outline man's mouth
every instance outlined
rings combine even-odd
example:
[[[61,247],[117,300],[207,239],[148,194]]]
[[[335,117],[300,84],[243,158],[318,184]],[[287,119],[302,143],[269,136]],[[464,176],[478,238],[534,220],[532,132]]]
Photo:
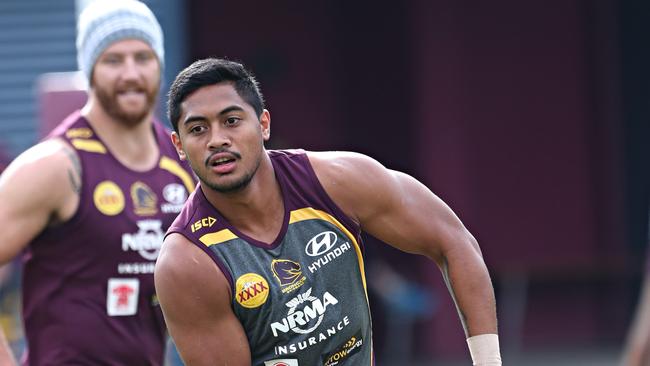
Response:
[[[206,166],[212,169],[215,173],[222,174],[228,174],[234,171],[236,167],[236,160],[242,157],[238,153],[229,151],[221,151],[213,153],[206,161]]]
[[[145,90],[142,88],[137,88],[133,87],[135,88],[129,88],[121,89],[117,90],[117,94],[120,95],[139,95],[145,93]]]
[[[212,159],[210,162],[210,166],[218,166],[230,163],[235,161],[235,158],[233,157],[223,157],[216,159]]]

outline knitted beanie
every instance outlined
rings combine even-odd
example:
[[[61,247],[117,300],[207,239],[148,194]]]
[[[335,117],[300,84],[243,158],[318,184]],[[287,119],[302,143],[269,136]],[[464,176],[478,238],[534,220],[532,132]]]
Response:
[[[164,61],[163,34],[160,26],[151,10],[142,2],[135,0],[95,0],[83,10],[79,16],[77,27],[77,37],[76,41],[78,66],[90,82],[94,64],[103,51],[113,43],[125,39],[138,39],[148,43],[157,56],[162,68]]]

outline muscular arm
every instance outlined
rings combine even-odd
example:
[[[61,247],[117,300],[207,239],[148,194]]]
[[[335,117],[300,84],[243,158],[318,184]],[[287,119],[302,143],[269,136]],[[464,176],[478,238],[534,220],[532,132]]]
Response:
[[[358,222],[363,230],[381,240],[403,251],[423,255],[434,261],[440,268],[458,309],[461,320],[467,336],[497,332],[497,326],[494,293],[489,275],[476,240],[447,205],[422,184],[406,174],[387,169],[374,160],[360,154],[333,152],[329,153],[310,153],[310,158],[319,179],[328,193],[349,216]]]
[[[12,162],[0,177],[0,221],[3,225],[3,239],[0,245],[0,264],[7,263],[14,257],[36,236],[48,225],[64,221],[72,216],[78,204],[78,193],[80,189],[80,168],[77,156],[73,149],[63,141],[54,140],[41,143],[24,152]]]
[[[36,236],[49,224],[64,221],[72,215],[76,209],[80,187],[80,166],[75,152],[70,146],[57,140],[39,144],[24,152],[10,164],[0,177],[0,221],[3,225],[2,241],[0,245],[0,265],[11,261]],[[0,329],[0,365],[15,365],[16,363],[2,331]]]
[[[222,272],[207,255],[180,234],[170,234],[165,240],[155,268],[155,286],[169,332],[174,341],[185,364],[193,366],[211,365],[218,366],[250,366],[251,362],[249,345],[244,330],[232,310],[230,302],[230,290],[228,282]]]

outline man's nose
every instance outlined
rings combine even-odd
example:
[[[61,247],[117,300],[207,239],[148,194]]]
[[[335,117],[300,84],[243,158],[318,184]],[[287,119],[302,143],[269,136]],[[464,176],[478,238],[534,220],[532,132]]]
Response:
[[[210,139],[208,143],[208,148],[213,149],[217,149],[219,148],[231,146],[231,138],[227,132],[225,128],[213,127],[211,131]],[[213,124],[218,125],[218,121]]]
[[[140,76],[140,69],[134,58],[130,57],[127,57],[123,65],[122,75],[121,75],[123,79],[129,80],[138,79]]]

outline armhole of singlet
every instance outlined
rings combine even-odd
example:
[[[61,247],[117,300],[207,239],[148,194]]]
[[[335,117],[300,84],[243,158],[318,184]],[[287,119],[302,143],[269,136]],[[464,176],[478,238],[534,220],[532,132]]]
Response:
[[[312,165],[307,152],[298,156],[304,159],[307,172],[315,188],[328,208],[332,210],[334,214],[341,218],[342,224],[352,233],[358,237],[355,239],[360,239],[360,234],[361,230],[359,225],[346,214],[343,211],[328,194],[318,178]]]
[[[165,236],[167,236],[172,233],[176,233],[181,235],[208,255],[226,278],[228,282],[230,288],[231,294],[231,299],[234,293],[234,283],[230,272],[225,264],[205,245],[199,244],[195,242],[179,229],[175,227],[169,230]]]
[[[86,191],[90,189],[84,178],[86,173],[86,169],[82,157],[77,149],[72,145],[70,141],[63,136],[55,136],[50,139],[58,139],[70,149],[74,152],[79,160],[79,164],[81,168],[81,173],[79,179],[80,181],[81,189],[79,193],[79,201],[76,209],[72,216],[67,221],[63,222],[57,226],[52,226],[45,229],[51,234],[47,235],[64,235],[72,231],[76,230],[78,226],[89,209],[90,205],[86,204],[85,197],[92,197],[91,193]]]

